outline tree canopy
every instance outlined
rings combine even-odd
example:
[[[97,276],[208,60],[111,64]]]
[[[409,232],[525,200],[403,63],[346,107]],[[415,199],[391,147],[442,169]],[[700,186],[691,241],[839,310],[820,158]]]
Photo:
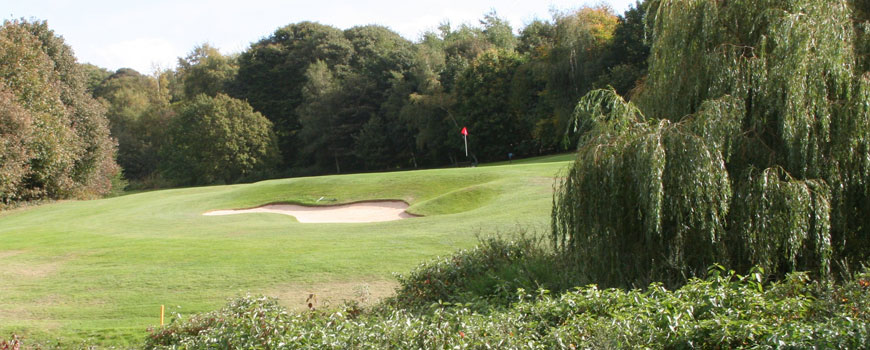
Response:
[[[0,157],[0,204],[23,200],[50,198],[86,197],[104,194],[111,190],[111,181],[117,173],[117,166],[114,161],[115,147],[110,135],[104,109],[87,91],[87,81],[69,47],[47,27],[46,22],[6,21],[0,29],[0,136],[0,146],[4,151]]]
[[[538,19],[520,30],[494,12],[484,13],[478,22],[453,25],[446,21],[414,42],[381,25],[361,25],[344,30],[313,22],[292,23],[275,30],[240,53],[227,55],[208,44],[197,45],[173,67],[142,74],[126,67],[114,72],[91,65],[75,63],[70,51],[50,35],[34,31],[46,57],[21,59],[30,69],[7,74],[34,82],[28,91],[34,98],[21,98],[18,86],[7,86],[7,92],[19,95],[17,101],[46,101],[44,106],[18,106],[28,111],[37,108],[60,112],[60,104],[75,105],[70,111],[80,111],[47,123],[20,122],[20,108],[5,108],[3,133],[9,161],[4,163],[11,175],[2,181],[10,188],[58,188],[54,192],[70,193],[75,181],[36,186],[49,178],[62,179],[65,172],[87,168],[112,151],[111,137],[117,142],[117,161],[133,188],[152,188],[173,184],[166,177],[174,144],[168,133],[177,125],[178,113],[203,95],[214,98],[222,94],[246,103],[271,122],[280,156],[268,173],[278,176],[290,176],[455,165],[506,159],[510,152],[519,158],[567,150],[560,140],[577,99],[595,86],[615,85],[621,92],[630,90],[645,71],[645,45],[636,31],[644,17],[639,7],[620,17],[607,7],[598,6],[554,13],[552,19]],[[21,163],[20,158],[32,157],[35,153],[13,151],[27,144],[41,144],[45,160]],[[65,128],[75,115],[104,126]],[[471,154],[466,158],[459,129],[468,126]],[[99,103],[71,97],[79,85]],[[631,46],[629,58],[625,58],[616,40]],[[7,63],[14,59],[24,51],[6,50]],[[46,136],[73,132],[80,138],[62,136],[51,140]],[[201,176],[218,182],[235,181],[227,177]],[[62,91],[63,101],[53,101],[50,94]],[[46,82],[56,78],[75,89]],[[27,182],[21,173],[26,168],[34,181]],[[35,197],[16,194],[6,201]],[[103,119],[84,117],[87,113],[104,115]],[[35,26],[48,31],[45,22]]]
[[[211,97],[202,93],[193,99],[177,105],[177,115],[170,121],[167,144],[162,150],[165,161],[161,165],[161,169],[169,180],[180,185],[202,185],[220,183],[233,183],[241,181],[263,178],[273,169],[278,155],[271,123],[259,113],[254,111],[247,103],[222,94]]]
[[[151,176],[156,169],[160,160],[158,156],[162,135],[165,130],[168,117],[170,96],[168,88],[160,89],[158,80],[153,77],[144,75],[131,69],[121,69],[106,78],[96,86],[93,94],[108,107],[106,115],[110,123],[111,134],[118,142],[117,162],[122,167],[125,178],[133,180],[141,180]]]

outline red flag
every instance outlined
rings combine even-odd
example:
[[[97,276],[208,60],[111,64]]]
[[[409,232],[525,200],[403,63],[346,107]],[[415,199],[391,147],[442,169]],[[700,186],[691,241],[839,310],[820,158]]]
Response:
[[[461,131],[461,134],[464,135],[468,135],[468,132],[466,127],[463,127]]]

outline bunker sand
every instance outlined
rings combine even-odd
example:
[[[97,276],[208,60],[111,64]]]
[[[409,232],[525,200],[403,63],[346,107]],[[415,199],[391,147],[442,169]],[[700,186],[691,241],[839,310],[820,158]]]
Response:
[[[270,204],[254,208],[234,210],[218,210],[206,212],[202,215],[212,216],[254,213],[273,213],[293,216],[301,223],[363,223],[392,221],[416,217],[418,216],[405,212],[409,205],[402,201],[370,201],[339,205],[323,206],[306,206],[291,204]]]

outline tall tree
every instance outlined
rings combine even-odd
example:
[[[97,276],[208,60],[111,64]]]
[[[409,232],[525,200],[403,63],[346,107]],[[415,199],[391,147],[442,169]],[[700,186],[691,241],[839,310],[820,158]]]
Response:
[[[415,53],[412,67],[407,76],[410,86],[407,103],[400,111],[400,120],[407,125],[415,137],[415,148],[421,163],[429,165],[443,164],[448,160],[455,162],[454,152],[458,147],[452,147],[446,136],[452,131],[459,130],[459,125],[452,113],[456,103],[455,96],[450,93],[441,82],[442,74],[446,68],[446,59],[443,40],[436,34],[431,32],[424,35],[423,39],[415,48]]]
[[[297,135],[301,127],[297,110],[302,102],[302,89],[305,83],[305,72],[311,64],[319,60],[324,62],[341,76],[345,73],[353,55],[353,48],[340,29],[312,22],[300,22],[280,28],[270,36],[255,43],[239,56],[239,72],[232,91],[234,97],[248,101],[254,109],[268,118],[274,125],[278,140],[279,148],[286,163],[292,165],[297,155],[298,142]]]
[[[621,95],[626,96],[646,74],[647,68],[647,61],[650,50],[645,38],[645,19],[648,1],[638,1],[627,10],[624,14],[619,16],[619,22],[614,30],[613,37],[606,51],[605,64],[605,70],[599,78],[597,83],[599,87],[610,85]]]
[[[490,50],[479,56],[457,81],[455,93],[459,102],[456,109],[458,118],[462,124],[470,127],[470,152],[480,156],[480,160],[488,161],[507,158],[508,153],[517,152],[518,145],[531,137],[532,125],[523,122],[516,110],[512,109],[511,94],[512,82],[517,69],[522,63],[521,58],[513,52]]]
[[[723,262],[744,273],[755,264],[774,276],[801,269],[828,278],[835,267],[866,263],[870,238],[867,210],[870,179],[870,108],[870,78],[856,67],[853,18],[847,1],[798,0],[776,1],[651,0],[650,4],[652,42],[649,75],[636,104],[626,103],[611,91],[597,91],[585,97],[575,118],[579,130],[586,132],[579,144],[578,160],[557,195],[553,212],[554,236],[591,278],[612,285],[644,285],[654,279],[675,283],[703,274],[710,263]]]
[[[348,155],[352,158],[355,167],[379,170],[395,164],[403,163],[400,157],[409,155],[404,149],[406,146],[392,141],[405,139],[399,116],[401,107],[396,106],[396,99],[407,98],[404,90],[405,76],[413,62],[412,43],[403,38],[398,33],[381,26],[370,25],[351,28],[345,31],[345,35],[353,44],[355,53],[350,67],[353,71],[342,85],[344,99],[355,103],[347,105],[341,111],[341,128],[346,132],[345,141],[350,142]]]
[[[506,51],[510,51],[514,50],[517,44],[517,39],[513,32],[513,29],[507,20],[499,17],[494,10],[485,14],[483,19],[479,21],[483,27],[483,33],[489,43],[498,48]]]
[[[335,173],[341,173],[339,155],[343,156],[348,150],[339,145],[340,132],[337,127],[339,122],[337,113],[338,104],[342,103],[339,96],[339,83],[326,63],[322,61],[317,61],[309,66],[305,73],[306,83],[302,89],[303,101],[297,109],[302,127],[299,133],[301,143],[298,163],[303,166],[313,166],[312,171],[319,169],[323,171],[334,165]]]
[[[114,73],[106,69],[92,64],[80,64],[80,68],[85,76],[86,80],[87,91],[93,93],[103,81],[110,77]]]
[[[170,123],[168,141],[162,151],[165,160],[161,163],[161,169],[168,179],[180,185],[191,185],[224,184],[261,179],[267,177],[273,168],[278,156],[272,125],[263,115],[254,111],[246,102],[221,94],[211,97],[203,93],[190,100],[179,104],[177,115]]]
[[[619,20],[606,5],[596,7],[583,7],[573,12],[555,14],[553,30],[553,46],[545,55],[547,70],[547,87],[543,94],[552,109],[550,118],[539,123],[538,135],[554,135],[566,130],[575,106],[580,97],[592,89],[599,77],[604,71],[606,50],[612,40]],[[561,149],[560,139],[549,139],[550,144],[543,147],[553,150]]]
[[[107,193],[111,188],[111,180],[117,173],[117,166],[114,161],[115,143],[111,140],[103,108],[87,92],[86,78],[70,49],[44,22],[6,21],[0,30],[0,91],[6,91],[7,112],[20,117],[5,119],[22,126],[29,124],[33,126],[31,137],[26,147],[30,149],[27,172],[11,193],[5,193],[1,196],[5,202],[44,198],[65,198],[73,196],[91,196]],[[21,109],[29,119],[29,123],[20,119]]]
[[[233,58],[222,55],[219,50],[208,44],[203,44],[194,48],[192,52],[184,58],[179,58],[177,71],[183,87],[184,95],[188,100],[200,94],[205,94],[213,97],[220,93],[227,93],[230,84],[235,78],[238,68]]]
[[[111,134],[118,142],[117,160],[124,172],[125,177],[130,180],[144,180],[154,175],[157,169],[159,160],[158,150],[162,142],[167,120],[171,114],[169,107],[169,89],[160,89],[158,80],[150,76],[143,75],[133,69],[122,68],[103,81],[93,92],[107,107],[106,115],[110,123]]]
[[[29,162],[33,157],[34,149],[27,147],[31,144],[34,131],[33,120],[27,110],[18,102],[17,97],[4,86],[0,86],[0,205],[14,201],[21,192],[21,185],[29,170]]]

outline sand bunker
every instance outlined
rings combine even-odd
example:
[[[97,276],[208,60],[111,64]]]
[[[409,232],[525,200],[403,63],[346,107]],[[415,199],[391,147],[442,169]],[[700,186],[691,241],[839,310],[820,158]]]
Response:
[[[203,214],[209,216],[251,213],[274,213],[294,216],[300,223],[359,223],[391,221],[415,217],[417,217],[404,211],[409,205],[402,201],[378,201],[374,202],[363,202],[340,205],[326,206],[306,206],[290,204],[271,204],[249,209],[231,210],[219,210],[207,212]]]

